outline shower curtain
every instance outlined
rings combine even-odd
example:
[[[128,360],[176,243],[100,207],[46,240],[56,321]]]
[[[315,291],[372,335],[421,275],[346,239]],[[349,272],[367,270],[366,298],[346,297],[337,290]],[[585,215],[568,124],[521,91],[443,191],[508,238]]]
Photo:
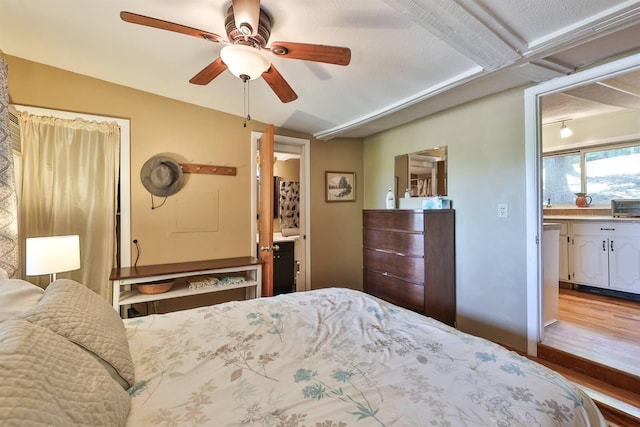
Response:
[[[299,182],[291,181],[281,181],[280,186],[280,195],[279,199],[280,211],[280,225],[281,229],[292,229],[299,228],[299,214],[300,187]]]

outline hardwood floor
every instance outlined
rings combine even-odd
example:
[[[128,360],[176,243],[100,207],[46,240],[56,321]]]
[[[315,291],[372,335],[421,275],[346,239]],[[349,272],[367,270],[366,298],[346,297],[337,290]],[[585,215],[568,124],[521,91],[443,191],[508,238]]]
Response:
[[[542,342],[538,344],[538,358],[534,359],[561,373],[585,390],[597,404],[607,421],[609,426],[632,427],[640,426],[640,364],[636,361],[640,360],[640,300],[632,301],[577,290],[560,288],[559,300],[558,321],[545,327]]]
[[[636,375],[640,376],[640,307],[640,302],[620,299],[577,290],[560,288],[559,300],[558,321],[545,327],[542,344]]]

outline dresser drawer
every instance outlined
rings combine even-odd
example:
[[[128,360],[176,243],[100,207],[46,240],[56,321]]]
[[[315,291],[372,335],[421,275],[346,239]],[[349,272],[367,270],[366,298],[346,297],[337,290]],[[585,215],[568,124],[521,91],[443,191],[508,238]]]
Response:
[[[424,286],[417,284],[408,282],[364,269],[364,290],[368,293],[384,300],[405,308],[422,313],[424,312]]]
[[[395,277],[410,282],[424,284],[424,258],[420,257],[402,256],[378,250],[364,249],[364,267],[370,270]]]
[[[363,245],[365,249],[378,249],[404,255],[408,255],[421,256],[424,251],[424,235],[421,233],[404,233],[365,229],[363,236]]]
[[[378,210],[376,211],[364,211],[363,218],[363,228],[368,229],[407,231],[424,232],[424,217],[422,211],[410,211]]]

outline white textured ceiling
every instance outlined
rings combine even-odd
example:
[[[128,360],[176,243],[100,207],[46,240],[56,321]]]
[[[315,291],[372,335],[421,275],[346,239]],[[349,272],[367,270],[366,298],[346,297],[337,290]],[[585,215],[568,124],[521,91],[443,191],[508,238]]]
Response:
[[[283,105],[261,78],[250,83],[250,112],[253,119],[327,139],[336,136],[365,136],[490,93],[559,76],[614,55],[637,51],[640,44],[640,1],[604,0],[281,0],[262,0],[261,6],[274,18],[270,41],[285,41],[350,47],[353,55],[347,67],[269,56],[275,66],[298,94],[298,100]],[[57,0],[0,0],[0,49],[9,54],[130,87],[241,116],[243,112],[243,83],[226,71],[206,86],[191,85],[188,80],[218,57],[223,44],[158,29],[123,22],[118,15],[123,10],[193,27],[226,37],[224,19],[230,0]],[[569,102],[560,100],[548,103],[566,108]]]

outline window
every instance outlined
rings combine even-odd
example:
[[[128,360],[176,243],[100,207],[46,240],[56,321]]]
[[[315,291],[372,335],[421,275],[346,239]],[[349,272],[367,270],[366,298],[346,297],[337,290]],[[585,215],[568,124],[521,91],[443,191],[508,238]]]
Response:
[[[575,193],[581,192],[581,169],[580,154],[572,153],[561,155],[543,157],[543,197],[544,201],[550,200],[552,204],[570,204],[574,202],[575,198]]]
[[[583,192],[592,197],[592,205],[608,205],[612,199],[640,199],[640,144],[622,146],[589,148],[577,152],[556,154],[543,157],[543,195],[544,201],[550,200],[552,204],[573,204],[575,199],[575,193]]]
[[[640,145],[595,151],[585,153],[585,167],[586,191],[592,198],[592,204],[609,204],[612,199],[640,198]]]

